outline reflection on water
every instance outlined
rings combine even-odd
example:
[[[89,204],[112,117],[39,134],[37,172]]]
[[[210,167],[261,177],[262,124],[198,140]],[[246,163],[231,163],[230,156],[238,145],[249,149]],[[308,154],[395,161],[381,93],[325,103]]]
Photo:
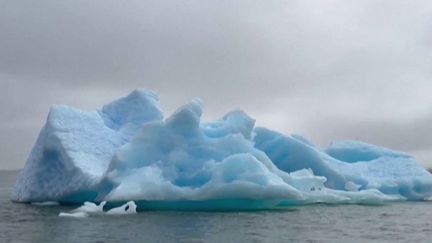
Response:
[[[0,175],[0,242],[144,242],[263,242],[314,241],[342,242],[351,241],[363,242],[374,240],[380,242],[411,241],[428,241],[432,236],[432,227],[429,214],[432,210],[432,203],[399,203],[382,206],[370,206],[348,205],[333,206],[319,205],[299,207],[290,211],[226,212],[145,212],[134,215],[124,216],[93,216],[83,219],[63,218],[58,216],[59,211],[68,211],[73,208],[60,206],[40,207],[23,204],[16,204],[9,201],[10,188],[14,178]]]

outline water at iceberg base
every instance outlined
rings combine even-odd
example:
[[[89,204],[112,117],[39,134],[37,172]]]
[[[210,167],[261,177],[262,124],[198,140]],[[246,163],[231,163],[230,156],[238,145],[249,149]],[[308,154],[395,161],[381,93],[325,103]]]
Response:
[[[107,201],[107,208],[117,207],[129,201],[135,201],[138,210],[248,210],[275,209],[297,205],[318,203],[341,204],[381,204],[389,201],[412,200],[424,200],[432,196],[432,176],[410,156],[404,153],[357,141],[341,141],[332,143],[328,148],[321,149],[299,135],[287,135],[262,127],[255,127],[255,120],[240,110],[231,111],[219,120],[207,123],[200,122],[204,107],[198,98],[179,108],[170,116],[164,118],[157,95],[153,91],[137,90],[126,96],[93,111],[83,111],[63,105],[53,106],[13,190],[12,200],[18,202],[37,202],[54,201],[64,204],[77,204]]]

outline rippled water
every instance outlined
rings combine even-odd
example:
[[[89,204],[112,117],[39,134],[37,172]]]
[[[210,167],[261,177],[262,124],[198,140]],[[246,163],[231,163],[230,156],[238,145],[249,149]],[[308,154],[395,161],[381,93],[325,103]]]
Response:
[[[397,203],[381,206],[342,205],[336,206],[320,205],[297,207],[287,211],[229,212],[145,212],[129,216],[94,216],[83,219],[62,218],[57,216],[60,211],[68,211],[74,208],[60,206],[42,207],[13,203],[9,201],[10,190],[15,178],[15,173],[0,173],[0,242],[145,242],[284,242],[295,241],[318,242],[428,242],[432,241],[432,203],[415,203],[411,202]]]

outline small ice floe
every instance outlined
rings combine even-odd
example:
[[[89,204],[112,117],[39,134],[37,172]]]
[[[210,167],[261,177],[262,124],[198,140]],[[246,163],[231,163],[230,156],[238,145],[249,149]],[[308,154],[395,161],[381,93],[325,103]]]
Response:
[[[58,215],[61,217],[69,217],[82,218],[87,217],[91,214],[102,214],[104,213],[103,208],[106,203],[105,200],[98,205],[94,203],[90,202],[86,202],[81,206],[78,208],[73,210],[69,213],[62,212]]]
[[[83,212],[89,214],[102,214],[103,212],[103,208],[106,203],[106,201],[102,201],[98,206],[97,204],[90,202],[84,202],[84,204],[80,207],[76,209],[72,210],[72,213]]]
[[[78,212],[70,213],[60,212],[59,216],[62,217],[80,218],[85,218],[89,216],[89,214],[84,212]]]
[[[119,207],[108,210],[106,214],[111,215],[120,215],[135,214],[137,213],[136,209],[137,207],[134,201],[130,201],[125,204]]]
[[[40,206],[55,206],[59,205],[59,203],[55,201],[46,201],[42,202],[32,202],[31,205]]]
[[[79,208],[75,209],[68,213],[64,212],[60,212],[59,216],[62,217],[84,218],[91,215],[100,214],[104,214],[103,207],[105,206],[106,202],[107,201],[102,201],[98,206],[97,204],[90,202],[86,202],[81,206]],[[111,215],[122,215],[133,214],[137,213],[136,209],[137,207],[134,201],[130,201],[125,204],[119,207],[111,209],[110,210],[106,212],[106,214]]]

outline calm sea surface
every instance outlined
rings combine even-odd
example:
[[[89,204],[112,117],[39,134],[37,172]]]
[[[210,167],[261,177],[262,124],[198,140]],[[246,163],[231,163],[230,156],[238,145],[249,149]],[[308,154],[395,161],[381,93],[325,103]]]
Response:
[[[0,172],[0,242],[63,242],[215,242],[295,242],[299,241],[312,242],[432,242],[432,203],[397,203],[381,206],[340,205],[336,206],[320,205],[297,207],[289,211],[231,212],[145,212],[129,216],[92,216],[88,218],[80,219],[64,218],[58,217],[59,211],[68,211],[74,208],[60,206],[42,207],[12,203],[9,199],[10,191],[15,179],[16,173]]]

